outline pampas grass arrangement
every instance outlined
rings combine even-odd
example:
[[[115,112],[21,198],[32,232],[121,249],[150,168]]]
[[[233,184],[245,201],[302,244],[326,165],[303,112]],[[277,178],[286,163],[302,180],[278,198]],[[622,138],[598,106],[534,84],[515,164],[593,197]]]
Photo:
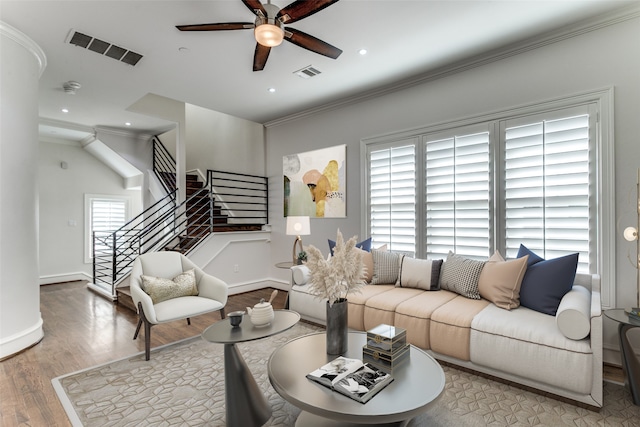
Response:
[[[354,236],[345,242],[339,229],[338,231],[333,257],[330,253],[326,260],[319,249],[311,245],[305,248],[307,255],[307,260],[305,264],[309,269],[310,274],[309,285],[309,290],[311,294],[319,298],[327,298],[330,306],[337,302],[345,301],[349,293],[358,292],[366,283],[363,278],[364,272],[363,256],[362,251],[356,249],[357,236]]]

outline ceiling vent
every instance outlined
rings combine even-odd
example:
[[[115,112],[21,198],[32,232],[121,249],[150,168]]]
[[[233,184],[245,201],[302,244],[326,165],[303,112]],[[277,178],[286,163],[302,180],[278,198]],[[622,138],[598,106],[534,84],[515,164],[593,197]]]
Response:
[[[294,72],[294,74],[302,78],[307,79],[308,79],[322,73],[319,70],[310,65],[306,67],[301,69]]]
[[[137,53],[124,48],[96,38],[73,30],[71,30],[67,42],[70,44],[90,50],[97,53],[127,64],[134,66],[144,57]]]

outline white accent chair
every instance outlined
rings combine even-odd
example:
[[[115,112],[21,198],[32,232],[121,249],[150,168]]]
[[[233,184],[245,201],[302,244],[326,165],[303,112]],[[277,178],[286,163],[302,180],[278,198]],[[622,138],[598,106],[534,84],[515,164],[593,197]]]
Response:
[[[213,311],[220,311],[221,318],[225,318],[224,308],[227,302],[228,294],[228,285],[223,281],[204,272],[185,256],[178,252],[164,251],[141,255],[134,261],[130,279],[130,285],[131,295],[139,315],[139,321],[133,339],[136,340],[143,323],[145,328],[145,359],[150,360],[150,330],[152,325],[184,319],[190,324],[190,318]],[[171,279],[190,269],[194,269],[198,291],[198,296],[184,296],[167,300],[154,304],[150,296],[143,290],[141,275]]]

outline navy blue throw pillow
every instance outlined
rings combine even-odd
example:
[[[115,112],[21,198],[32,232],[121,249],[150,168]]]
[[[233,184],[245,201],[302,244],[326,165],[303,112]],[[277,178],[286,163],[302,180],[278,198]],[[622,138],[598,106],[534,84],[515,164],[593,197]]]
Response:
[[[371,237],[355,245],[356,247],[361,249],[367,252],[371,252]],[[335,241],[328,239],[328,242],[331,255],[333,256],[336,243]]]
[[[520,258],[529,254],[528,266],[521,285],[520,294],[520,305],[539,312],[555,316],[559,305],[564,295],[571,290],[574,282],[578,260],[578,253],[573,254],[549,260],[545,260],[531,251],[522,244],[516,257]]]

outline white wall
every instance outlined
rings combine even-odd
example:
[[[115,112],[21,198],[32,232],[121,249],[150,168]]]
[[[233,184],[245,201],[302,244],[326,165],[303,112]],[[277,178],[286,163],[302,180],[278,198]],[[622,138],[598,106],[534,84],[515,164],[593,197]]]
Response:
[[[313,219],[311,223],[312,235],[305,237],[305,244],[311,243],[326,251],[326,238],[334,236],[338,226],[346,237],[361,233],[361,201],[360,140],[367,137],[455,120],[610,87],[615,87],[615,203],[618,222],[616,240],[616,306],[630,306],[636,297],[636,271],[627,261],[627,251],[635,249],[621,237],[624,227],[635,222],[634,205],[627,195],[635,194],[636,172],[640,164],[640,77],[640,51],[638,45],[640,38],[640,19],[636,18],[596,30],[481,66],[339,108],[267,127],[267,175],[270,181],[270,222],[273,226],[272,241],[272,262],[287,260],[293,237],[284,235],[282,167],[282,155],[347,143],[347,219]],[[616,325],[605,319],[605,347],[618,348]]]
[[[85,215],[84,194],[115,195],[124,195],[132,198],[132,212],[134,216],[141,212],[141,190],[124,190],[122,177],[82,148],[78,144],[70,143],[66,144],[47,142],[40,142],[38,167],[39,205],[39,219],[40,237],[39,244],[40,266],[39,274],[41,283],[51,283],[69,280],[92,279],[92,264],[85,264],[84,260],[85,236],[84,222]],[[60,165],[62,161],[67,163],[68,169],[62,169]]]
[[[264,127],[257,123],[186,103],[186,157],[187,170],[199,169],[203,173],[210,169],[263,176],[265,171]]]
[[[40,313],[40,298],[37,273],[38,267],[38,200],[37,173],[32,170],[38,155],[37,139],[38,129],[38,81],[46,65],[46,57],[40,47],[20,31],[0,22],[0,103],[0,313],[0,359],[16,353],[38,342],[44,335],[42,319]]]

